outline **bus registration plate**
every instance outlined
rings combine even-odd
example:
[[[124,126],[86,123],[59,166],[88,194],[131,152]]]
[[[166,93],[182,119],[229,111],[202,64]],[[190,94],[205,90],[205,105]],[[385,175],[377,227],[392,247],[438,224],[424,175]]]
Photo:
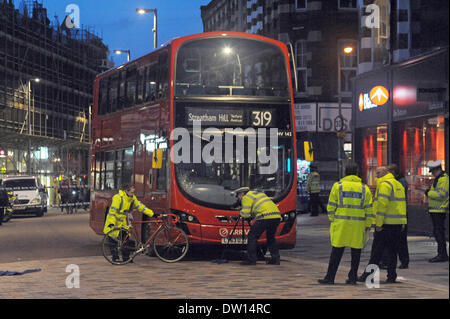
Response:
[[[241,239],[243,238],[231,238],[228,242],[228,238],[222,238],[222,244],[247,244],[248,242],[247,238]]]

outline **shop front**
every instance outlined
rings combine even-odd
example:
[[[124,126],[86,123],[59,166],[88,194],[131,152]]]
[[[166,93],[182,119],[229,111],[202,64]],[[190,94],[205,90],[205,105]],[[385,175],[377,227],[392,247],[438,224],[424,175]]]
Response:
[[[431,160],[440,160],[444,169],[448,172],[448,47],[395,65],[388,66],[382,69],[362,74],[355,79],[355,85],[353,109],[353,128],[354,157],[360,166],[362,179],[374,191],[376,187],[375,170],[379,166],[396,163],[409,184],[407,195],[408,201],[409,228],[411,232],[431,235],[432,231],[424,195],[425,191],[430,188],[433,178],[425,164]]]

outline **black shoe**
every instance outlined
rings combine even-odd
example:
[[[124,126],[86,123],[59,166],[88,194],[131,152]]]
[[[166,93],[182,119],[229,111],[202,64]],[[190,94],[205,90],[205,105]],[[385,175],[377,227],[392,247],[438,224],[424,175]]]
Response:
[[[448,256],[446,256],[439,255],[429,260],[430,263],[443,262],[449,261]]]
[[[408,269],[409,268],[408,264],[402,264],[397,268],[402,269]]]
[[[334,285],[334,281],[328,280],[330,279],[323,278],[325,279],[320,279],[316,281],[320,284],[330,285]]]
[[[387,278],[386,283],[390,284],[399,283],[395,280],[397,279],[388,279]]]
[[[345,283],[349,285],[357,285],[357,281],[355,280],[347,279]]]
[[[280,259],[278,258],[272,258],[268,260],[267,259],[266,264],[271,265],[280,265]]]
[[[240,264],[245,266],[252,265],[256,265],[256,262],[254,262],[247,260],[245,260],[240,263]]]
[[[366,280],[368,276],[365,272],[364,274],[357,278],[357,281],[360,282],[366,282]]]

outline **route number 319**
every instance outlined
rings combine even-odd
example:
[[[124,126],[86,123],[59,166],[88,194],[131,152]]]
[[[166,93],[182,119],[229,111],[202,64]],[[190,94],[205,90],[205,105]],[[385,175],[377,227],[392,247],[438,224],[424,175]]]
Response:
[[[268,126],[271,124],[272,118],[272,113],[268,111],[252,111],[252,125],[255,126]]]

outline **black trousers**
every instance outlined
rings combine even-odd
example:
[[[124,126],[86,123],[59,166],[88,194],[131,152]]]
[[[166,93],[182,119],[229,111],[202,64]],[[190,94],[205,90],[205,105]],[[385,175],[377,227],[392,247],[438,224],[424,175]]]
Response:
[[[257,220],[251,227],[250,231],[248,235],[248,243],[247,248],[248,260],[251,262],[257,262],[257,241],[266,230],[267,246],[269,251],[271,255],[272,259],[278,259],[279,261],[280,256],[277,244],[275,238],[275,233],[279,224],[280,224],[280,219],[276,218],[271,219],[265,219]]]
[[[409,263],[409,252],[407,239],[408,229],[408,225],[405,225],[404,229],[401,231],[399,244],[398,247],[398,258],[400,261],[402,265],[408,265]],[[388,253],[387,248],[386,248],[383,255],[382,260],[383,263],[388,264]]]
[[[4,215],[4,211],[7,209],[1,206],[0,207],[0,224],[1,226],[3,221]]]
[[[333,245],[332,249],[329,262],[328,269],[325,279],[327,279],[334,282],[335,277],[342,257],[345,249],[345,247],[334,247]],[[360,263],[361,249],[351,248],[351,268],[348,274],[349,280],[353,281],[357,281],[357,276],[358,268]]]
[[[430,213],[431,220],[432,220],[434,236],[438,245],[438,255],[448,257],[446,246],[445,229],[445,223],[447,215],[447,213]]]
[[[387,251],[387,276],[388,280],[395,280],[397,277],[396,269],[397,263],[397,257],[399,244],[402,230],[402,225],[383,225],[381,231],[375,231],[374,236],[369,264],[374,264],[378,266],[383,256],[383,253],[386,248]],[[365,272],[365,276],[369,274]]]
[[[310,196],[310,200],[308,204],[308,210],[311,212],[311,216],[318,216],[319,212],[319,206],[322,211],[322,212],[326,212],[326,210],[320,199],[320,193],[311,193]]]

